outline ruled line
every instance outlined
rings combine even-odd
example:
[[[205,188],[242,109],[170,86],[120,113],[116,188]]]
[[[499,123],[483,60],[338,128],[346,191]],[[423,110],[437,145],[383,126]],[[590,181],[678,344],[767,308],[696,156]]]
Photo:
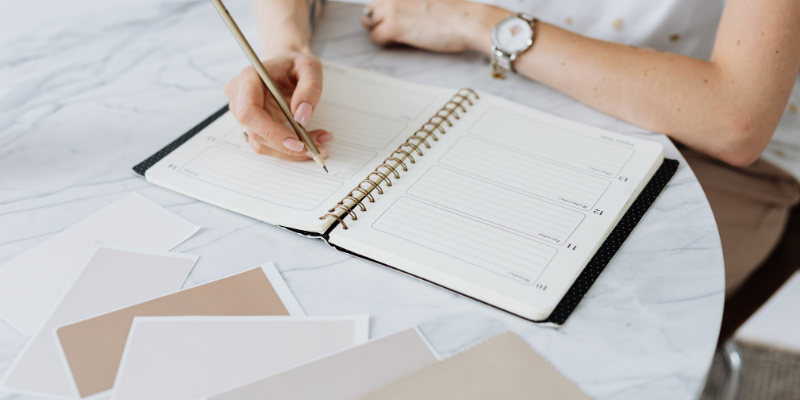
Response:
[[[471,137],[464,137],[440,159],[440,163],[490,181],[558,203],[586,210],[591,208],[605,192],[611,183],[605,179],[563,167],[542,159],[514,152],[510,153],[508,148]]]
[[[517,150],[523,152],[560,163],[564,163],[580,169],[592,171],[603,171],[606,175],[613,176],[618,174],[634,153],[633,148],[625,147],[588,135],[559,128],[519,115],[499,109],[491,109],[472,126],[468,132],[480,137],[495,139],[501,138],[505,141],[517,144]]]
[[[553,248],[500,229],[410,198],[400,197],[373,225],[374,229],[452,257],[527,284],[532,284],[558,251]]]
[[[561,244],[573,233],[584,219],[586,215],[561,206],[554,205],[525,194],[511,190],[440,167],[433,167],[407,191],[408,194],[486,221],[549,243]]]
[[[276,204],[304,210],[312,210],[318,207],[338,189],[342,186],[342,182],[295,171],[294,169],[282,167],[273,161],[263,156],[244,154],[227,150],[217,146],[208,149],[181,169],[182,173],[216,186]]]
[[[383,149],[406,128],[408,124],[337,105],[321,101],[308,124],[307,129],[311,131],[318,129],[324,129],[332,133],[337,140],[374,149]]]
[[[375,151],[354,147],[335,138],[325,143],[325,147],[329,152],[329,156],[325,160],[329,172],[327,173],[314,163],[287,161],[272,157],[258,156],[260,162],[275,164],[280,166],[327,178],[332,178],[348,179],[353,177],[357,172],[371,161],[375,159],[378,153]],[[241,130],[234,128],[219,143],[227,148],[234,148],[247,155],[256,156],[248,143],[241,139]]]

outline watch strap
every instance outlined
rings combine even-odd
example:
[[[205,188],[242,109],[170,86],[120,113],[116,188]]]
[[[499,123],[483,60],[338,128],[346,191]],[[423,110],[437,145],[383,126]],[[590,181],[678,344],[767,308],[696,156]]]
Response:
[[[492,73],[492,77],[496,79],[505,79],[507,71],[513,71],[514,73],[513,61],[509,55],[493,46],[492,49],[491,65]]]
[[[496,79],[506,79],[506,73],[510,71],[516,73],[513,63],[517,54],[509,54],[497,48],[495,44],[493,44],[491,50],[491,69],[492,77]],[[520,12],[513,15],[513,17],[522,19],[528,22],[531,25],[532,31],[535,26],[535,24],[538,20],[530,14]]]

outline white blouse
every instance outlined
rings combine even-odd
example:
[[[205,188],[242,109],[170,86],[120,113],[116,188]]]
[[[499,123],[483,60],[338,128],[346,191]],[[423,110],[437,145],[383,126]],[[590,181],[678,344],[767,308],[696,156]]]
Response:
[[[589,37],[671,52],[706,60],[710,59],[716,33],[726,0],[509,0],[487,0],[485,1],[516,12],[526,12],[541,20]],[[800,180],[800,76],[797,77],[791,97],[779,126],[762,157],[779,166]]]

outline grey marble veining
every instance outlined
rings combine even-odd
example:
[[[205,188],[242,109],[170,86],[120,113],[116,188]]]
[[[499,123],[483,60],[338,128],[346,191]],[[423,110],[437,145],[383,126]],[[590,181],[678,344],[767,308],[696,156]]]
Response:
[[[247,62],[208,1],[111,1],[83,0],[72,2],[32,1],[16,6],[18,18],[0,17],[0,172],[0,263],[6,262],[128,192],[135,190],[204,228],[175,250],[201,256],[185,287],[192,286],[273,260],[308,315],[370,313],[372,337],[416,324],[445,358],[506,330],[513,330],[594,399],[697,399],[715,347],[724,297],[722,253],[716,226],[704,194],[689,167],[682,167],[562,329],[543,328],[380,266],[337,253],[323,244],[151,185],[131,172],[130,168],[226,103],[221,86]],[[669,158],[682,158],[667,139],[599,113],[539,84],[515,76],[503,82],[490,80],[486,60],[478,54],[440,55],[407,48],[379,49],[357,22],[360,6],[329,2],[312,47],[324,58],[425,84],[482,89],[535,108],[597,126],[662,142]],[[0,321],[0,374],[5,372],[27,339]],[[249,0],[228,0],[227,4],[249,38],[257,38]],[[30,399],[34,397],[2,393],[0,399]]]

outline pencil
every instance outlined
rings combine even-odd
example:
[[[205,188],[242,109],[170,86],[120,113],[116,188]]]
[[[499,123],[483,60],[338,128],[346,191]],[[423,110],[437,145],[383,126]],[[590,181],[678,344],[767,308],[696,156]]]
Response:
[[[247,40],[242,33],[221,0],[211,0],[220,15],[244,52],[247,57],[278,104],[283,113],[300,139],[305,145],[312,158],[327,172],[329,172],[318,149],[311,139],[303,126],[296,122],[292,114],[286,101]]]

